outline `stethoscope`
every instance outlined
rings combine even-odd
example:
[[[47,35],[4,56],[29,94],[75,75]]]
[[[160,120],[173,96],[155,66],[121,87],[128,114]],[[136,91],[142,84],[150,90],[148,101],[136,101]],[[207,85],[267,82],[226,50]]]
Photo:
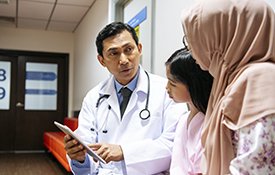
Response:
[[[148,83],[147,90],[147,94],[145,108],[140,111],[139,116],[142,120],[147,120],[150,116],[150,112],[148,108],[150,93],[150,82],[149,73],[148,75],[147,71],[143,71],[146,73]],[[108,113],[102,126],[98,131],[103,131],[101,132],[106,133],[108,132],[106,128],[108,118],[109,114],[110,109],[111,111],[111,107],[112,106],[108,105]],[[100,105],[103,100],[104,99],[108,99],[110,95],[109,94],[105,94],[101,96],[98,99],[96,104],[96,108],[99,108]],[[95,131],[95,129],[93,128],[91,128],[91,131]]]
[[[142,120],[145,120],[149,118],[150,116],[150,112],[148,108],[150,93],[150,79],[148,74],[147,71],[143,71],[146,73],[148,84],[147,88],[147,92],[146,103],[145,108],[140,111],[139,116]]]

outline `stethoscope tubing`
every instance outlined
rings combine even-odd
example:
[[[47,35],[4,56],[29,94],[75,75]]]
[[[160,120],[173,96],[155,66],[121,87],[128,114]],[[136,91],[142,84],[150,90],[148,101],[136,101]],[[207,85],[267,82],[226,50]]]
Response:
[[[150,116],[150,112],[148,108],[149,103],[150,91],[150,82],[149,73],[148,75],[147,71],[144,71],[147,77],[148,84],[147,89],[147,96],[146,101],[145,108],[140,111],[139,116],[142,120],[147,120]],[[100,96],[97,101],[96,105],[97,111],[103,99],[108,99],[110,95],[109,94],[105,94],[101,96]],[[102,130],[103,133],[107,133],[106,124],[107,124],[108,116],[106,116],[106,118],[104,122],[102,127],[98,130],[95,132],[97,132],[101,130]],[[111,110],[111,106],[109,104],[108,106],[108,114],[106,115],[109,115],[109,111]],[[90,129],[93,131],[95,131],[95,129],[93,128]],[[105,125],[105,129],[104,127]],[[97,119],[97,116],[96,117]]]
[[[149,75],[146,70],[145,72],[147,76],[148,85],[147,88],[147,95],[146,104],[144,109],[140,111],[139,116],[142,120],[145,120],[149,118],[150,116],[150,112],[148,108],[150,93],[150,80]],[[142,115],[145,114],[144,116]]]

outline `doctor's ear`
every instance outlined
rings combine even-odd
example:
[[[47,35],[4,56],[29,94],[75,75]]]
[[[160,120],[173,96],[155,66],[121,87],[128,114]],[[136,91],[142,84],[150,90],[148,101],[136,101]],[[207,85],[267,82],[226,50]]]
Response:
[[[140,54],[142,51],[142,44],[140,42],[137,47],[138,47],[138,50]]]
[[[101,55],[97,55],[97,58],[100,63],[103,67],[106,67],[104,60],[104,59]]]

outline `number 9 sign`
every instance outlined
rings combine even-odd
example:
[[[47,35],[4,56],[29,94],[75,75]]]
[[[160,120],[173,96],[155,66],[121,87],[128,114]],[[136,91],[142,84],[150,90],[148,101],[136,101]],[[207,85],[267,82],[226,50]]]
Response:
[[[5,89],[2,87],[0,87],[0,100],[4,98],[5,96]]]

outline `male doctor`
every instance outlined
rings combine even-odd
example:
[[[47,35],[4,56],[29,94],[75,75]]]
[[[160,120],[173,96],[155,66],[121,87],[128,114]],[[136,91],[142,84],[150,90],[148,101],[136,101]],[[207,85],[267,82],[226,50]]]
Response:
[[[78,128],[75,132],[101,157],[107,162],[107,165],[93,159],[79,143],[68,135],[64,136],[65,147],[70,165],[74,174],[80,175],[95,174],[104,175],[108,174],[117,175],[141,175],[164,174],[169,169],[171,152],[174,136],[175,128],[179,118],[186,110],[185,104],[174,104],[167,94],[165,89],[167,80],[159,76],[147,73],[139,64],[142,50],[142,45],[138,42],[138,38],[133,28],[126,24],[119,22],[113,22],[101,30],[97,36],[96,43],[98,54],[98,60],[102,66],[107,68],[112,75],[105,81],[102,82],[92,89],[88,93],[84,99],[79,117],[79,124]]]

